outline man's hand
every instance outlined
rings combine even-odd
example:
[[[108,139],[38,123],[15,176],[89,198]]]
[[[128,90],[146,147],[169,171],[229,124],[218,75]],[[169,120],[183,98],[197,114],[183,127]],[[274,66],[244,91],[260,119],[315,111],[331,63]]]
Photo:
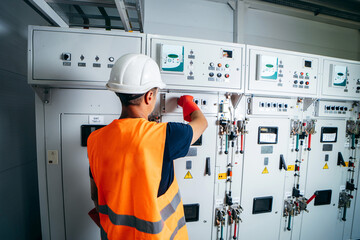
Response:
[[[183,109],[183,114],[184,120],[190,122],[192,121],[191,116],[192,113],[197,110],[200,110],[198,106],[193,101],[193,97],[189,95],[184,95],[183,97],[182,95],[178,101],[178,105],[182,107]]]
[[[208,125],[208,123],[205,117],[198,107],[193,101],[193,97],[188,95],[185,95],[180,97],[177,104],[183,107],[183,112],[184,120],[188,121],[193,130],[193,137],[191,143],[192,144],[197,141],[199,137],[203,134]]]

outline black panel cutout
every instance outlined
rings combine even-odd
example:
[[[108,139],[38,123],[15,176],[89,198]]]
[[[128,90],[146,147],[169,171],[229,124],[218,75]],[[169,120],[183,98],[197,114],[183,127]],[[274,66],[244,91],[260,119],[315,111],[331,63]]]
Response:
[[[202,146],[202,135],[201,135],[196,142],[195,142],[190,146]]]
[[[194,222],[199,221],[199,204],[184,204],[184,210],[185,218],[186,222]]]
[[[255,198],[253,200],[253,209],[252,214],[258,214],[262,213],[271,212],[272,211],[272,207],[273,197],[271,196],[267,197],[263,197]]]
[[[277,144],[278,136],[278,127],[268,127],[260,126],[258,129],[258,144]]]
[[[326,151],[332,151],[333,149],[333,145],[331,144],[323,144],[323,149],[321,150]]]
[[[305,60],[304,65],[305,67],[310,68],[312,67],[312,61],[308,60]]]
[[[321,130],[321,142],[336,142],[337,140],[337,134],[338,128],[336,127],[322,127]]]
[[[324,205],[328,205],[332,202],[331,201],[332,190],[319,190],[321,191],[317,191],[317,197],[316,195],[314,204],[315,206]]]
[[[92,132],[105,126],[107,125],[81,125],[81,146],[86,147],[87,145],[87,140],[89,136]]]

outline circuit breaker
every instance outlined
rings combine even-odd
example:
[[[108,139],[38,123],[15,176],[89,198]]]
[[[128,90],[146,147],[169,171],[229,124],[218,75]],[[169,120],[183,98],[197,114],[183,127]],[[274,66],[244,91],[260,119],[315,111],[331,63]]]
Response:
[[[239,92],[244,91],[244,84],[243,80],[244,72],[244,58],[245,50],[244,45],[238,44],[198,40],[183,38],[178,38],[153,35],[148,35],[148,43],[149,55],[159,64],[161,72],[162,78],[168,86],[170,88],[182,89],[213,90],[217,91],[221,89],[226,89]]]
[[[317,96],[318,85],[320,80],[319,65],[320,61],[319,56],[275,49],[252,46],[247,45],[247,64],[246,81],[247,83],[246,92],[263,95],[298,96]]]

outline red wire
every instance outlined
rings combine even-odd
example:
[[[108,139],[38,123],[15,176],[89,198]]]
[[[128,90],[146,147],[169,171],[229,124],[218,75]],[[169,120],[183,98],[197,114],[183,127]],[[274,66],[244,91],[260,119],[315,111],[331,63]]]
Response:
[[[311,134],[309,134],[308,139],[308,147],[310,150],[311,146]]]

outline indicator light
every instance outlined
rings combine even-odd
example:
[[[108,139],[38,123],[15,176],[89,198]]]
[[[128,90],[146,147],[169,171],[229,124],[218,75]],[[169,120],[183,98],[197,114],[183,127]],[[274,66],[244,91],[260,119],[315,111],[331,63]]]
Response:
[[[226,64],[225,67],[228,68],[229,68],[229,64]]]
[[[225,74],[225,78],[229,78],[229,74]]]
[[[214,63],[212,62],[211,61],[209,65],[211,66],[209,67],[214,67]]]
[[[302,72],[299,74],[304,75],[304,73]]]
[[[309,85],[309,81],[305,81],[307,82],[304,84]]]
[[[219,67],[222,67],[222,64],[220,63],[219,62],[217,66]]]

